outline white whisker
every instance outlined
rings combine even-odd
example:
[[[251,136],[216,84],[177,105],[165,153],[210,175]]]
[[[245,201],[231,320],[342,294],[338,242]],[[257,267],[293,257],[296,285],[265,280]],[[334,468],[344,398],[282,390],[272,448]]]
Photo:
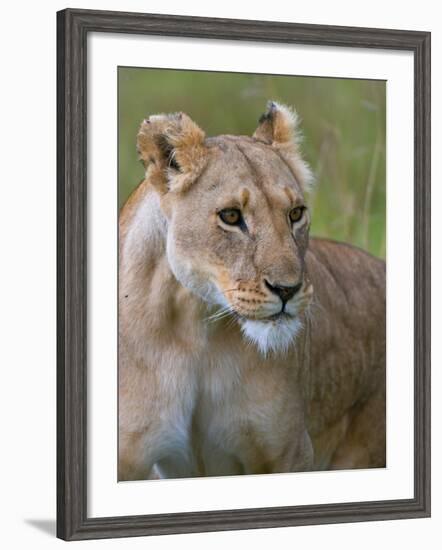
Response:
[[[231,305],[230,305],[223,307],[219,310],[204,319],[205,320],[203,321],[210,322],[216,321],[233,313],[233,309]]]

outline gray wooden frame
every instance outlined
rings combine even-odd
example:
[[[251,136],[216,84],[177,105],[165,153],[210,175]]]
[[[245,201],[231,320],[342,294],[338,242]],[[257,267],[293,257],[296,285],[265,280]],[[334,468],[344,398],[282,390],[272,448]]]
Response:
[[[425,517],[430,516],[430,33],[422,32],[254,21],[66,9],[57,15],[57,302],[57,536],[69,540],[288,526],[314,524]],[[86,122],[87,80],[87,37],[89,32],[104,32],[168,36],[387,49],[412,51],[414,56],[414,111],[415,119],[414,172],[415,206],[414,324],[415,336],[414,378],[415,383],[414,428],[414,497],[410,499],[338,504],[278,507],[184,513],[92,518],[87,518],[87,410],[87,226],[86,222],[87,194],[87,126]]]

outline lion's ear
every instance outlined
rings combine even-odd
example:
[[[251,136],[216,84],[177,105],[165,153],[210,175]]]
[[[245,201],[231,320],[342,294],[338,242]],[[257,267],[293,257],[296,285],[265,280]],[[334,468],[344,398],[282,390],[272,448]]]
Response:
[[[309,167],[302,157],[300,149],[300,143],[302,135],[299,129],[299,118],[296,112],[288,107],[273,101],[268,101],[267,110],[260,118],[258,127],[252,137],[270,145],[276,149],[290,167],[302,189],[308,191],[313,181],[313,177]]]
[[[161,114],[152,116],[142,122],[137,137],[137,148],[139,156],[146,169],[146,176],[161,194],[170,191],[185,191],[199,175],[207,162],[207,151],[204,143],[205,135],[201,128],[184,113],[176,113],[167,115]]]

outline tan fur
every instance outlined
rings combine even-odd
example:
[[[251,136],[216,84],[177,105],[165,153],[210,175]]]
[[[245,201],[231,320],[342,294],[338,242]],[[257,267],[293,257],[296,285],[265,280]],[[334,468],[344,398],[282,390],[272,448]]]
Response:
[[[119,480],[144,479],[157,475],[172,477],[244,474],[358,467],[381,467],[385,465],[385,263],[349,245],[307,238],[310,220],[308,208],[300,221],[291,226],[287,215],[293,207],[306,205],[304,193],[312,179],[299,151],[296,115],[285,107],[271,102],[253,138],[238,136],[205,137],[203,131],[185,115],[158,115],[142,123],[138,139],[139,154],[146,167],[146,177],[129,199],[120,215],[119,395]],[[273,327],[279,335],[281,301],[267,285],[302,286],[286,304],[287,318],[298,320],[301,328],[285,350],[264,352],[245,338],[244,326]],[[241,209],[247,227],[225,226],[217,214],[223,208]]]

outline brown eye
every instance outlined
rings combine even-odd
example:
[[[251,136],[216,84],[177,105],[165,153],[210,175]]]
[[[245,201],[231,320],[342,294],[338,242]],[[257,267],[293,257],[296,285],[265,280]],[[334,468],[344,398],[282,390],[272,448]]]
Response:
[[[290,221],[293,223],[300,221],[303,215],[305,208],[304,206],[299,206],[301,207],[296,207],[291,210],[289,214]]]
[[[227,209],[224,209],[219,212],[219,216],[220,218],[225,224],[230,225],[239,225],[242,219],[242,216],[240,210],[231,208]]]

